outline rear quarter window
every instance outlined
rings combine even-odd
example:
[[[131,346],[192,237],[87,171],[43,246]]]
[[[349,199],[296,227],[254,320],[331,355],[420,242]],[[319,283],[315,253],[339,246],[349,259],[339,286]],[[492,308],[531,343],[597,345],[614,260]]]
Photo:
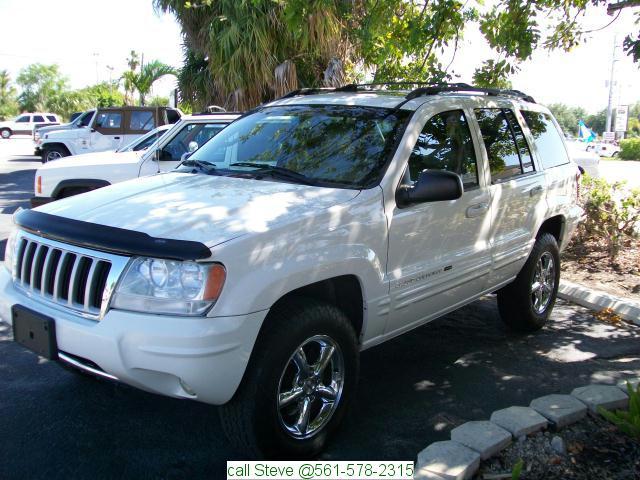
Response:
[[[47,119],[51,122],[57,122],[57,120],[55,116],[51,115],[47,115]]]
[[[540,112],[526,111],[521,111],[522,114],[533,138],[540,162],[545,169],[552,168],[569,163],[569,159],[560,133],[553,121],[552,117],[548,114]]]

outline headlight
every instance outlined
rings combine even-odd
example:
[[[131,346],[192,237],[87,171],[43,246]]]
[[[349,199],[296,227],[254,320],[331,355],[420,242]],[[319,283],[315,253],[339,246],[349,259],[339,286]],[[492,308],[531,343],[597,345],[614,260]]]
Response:
[[[4,266],[10,271],[8,272],[13,272],[15,259],[15,246],[17,234],[17,230],[18,229],[14,228],[8,237],[6,246],[5,251]]]
[[[226,271],[223,265],[215,263],[207,264],[139,257],[131,261],[119,283],[112,302],[112,307],[117,309],[166,314],[193,315],[203,315],[218,299],[226,278]]]

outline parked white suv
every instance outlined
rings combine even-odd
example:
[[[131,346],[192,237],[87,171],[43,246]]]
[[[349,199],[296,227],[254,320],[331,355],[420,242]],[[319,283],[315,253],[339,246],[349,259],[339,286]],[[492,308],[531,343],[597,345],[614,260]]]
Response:
[[[409,92],[387,91],[352,85],[338,89],[297,91],[241,117],[200,148],[175,171],[121,183],[16,214],[16,229],[8,241],[5,269],[0,269],[0,317],[13,324],[14,338],[28,349],[86,371],[156,393],[219,405],[225,433],[237,444],[253,454],[299,456],[316,455],[344,417],[358,380],[359,353],[495,291],[500,312],[506,324],[520,331],[534,331],[544,326],[554,306],[560,273],[560,254],[582,214],[576,203],[579,169],[569,159],[560,131],[550,112],[520,92],[479,89],[462,85],[420,88]]]
[[[0,136],[4,139],[8,139],[13,135],[32,135],[35,128],[43,126],[56,125],[60,123],[58,116],[56,114],[48,113],[23,113],[15,118],[14,120],[4,121],[0,121]]]
[[[200,114],[183,117],[176,125],[164,125],[135,140],[128,145],[116,151],[98,152],[67,157],[46,163],[36,171],[34,183],[35,196],[31,200],[31,205],[35,207],[52,201],[86,192],[109,185],[147,175],[174,169],[180,162],[184,154],[194,151],[240,115],[236,114],[219,113],[221,114]]]

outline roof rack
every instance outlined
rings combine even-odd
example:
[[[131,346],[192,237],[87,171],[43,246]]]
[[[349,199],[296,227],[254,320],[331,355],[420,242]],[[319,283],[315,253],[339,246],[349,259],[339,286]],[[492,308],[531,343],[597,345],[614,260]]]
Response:
[[[304,95],[311,95],[319,93],[333,93],[337,92],[362,93],[367,93],[377,89],[376,87],[411,85],[420,85],[420,87],[412,90],[406,94],[403,104],[410,100],[421,96],[436,95],[441,93],[454,92],[480,93],[490,96],[503,96],[520,99],[532,103],[536,103],[533,97],[518,90],[509,89],[486,88],[473,86],[466,83],[441,83],[437,84],[417,81],[402,81],[398,82],[386,82],[362,84],[348,84],[335,88],[305,88],[292,91],[281,97],[278,100]]]

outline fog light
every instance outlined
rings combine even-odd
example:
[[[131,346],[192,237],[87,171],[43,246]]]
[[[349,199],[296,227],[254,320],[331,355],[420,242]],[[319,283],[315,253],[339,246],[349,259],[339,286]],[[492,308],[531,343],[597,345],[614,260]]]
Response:
[[[192,396],[196,396],[196,393],[192,389],[183,379],[179,378],[179,383],[181,387],[187,394]]]

